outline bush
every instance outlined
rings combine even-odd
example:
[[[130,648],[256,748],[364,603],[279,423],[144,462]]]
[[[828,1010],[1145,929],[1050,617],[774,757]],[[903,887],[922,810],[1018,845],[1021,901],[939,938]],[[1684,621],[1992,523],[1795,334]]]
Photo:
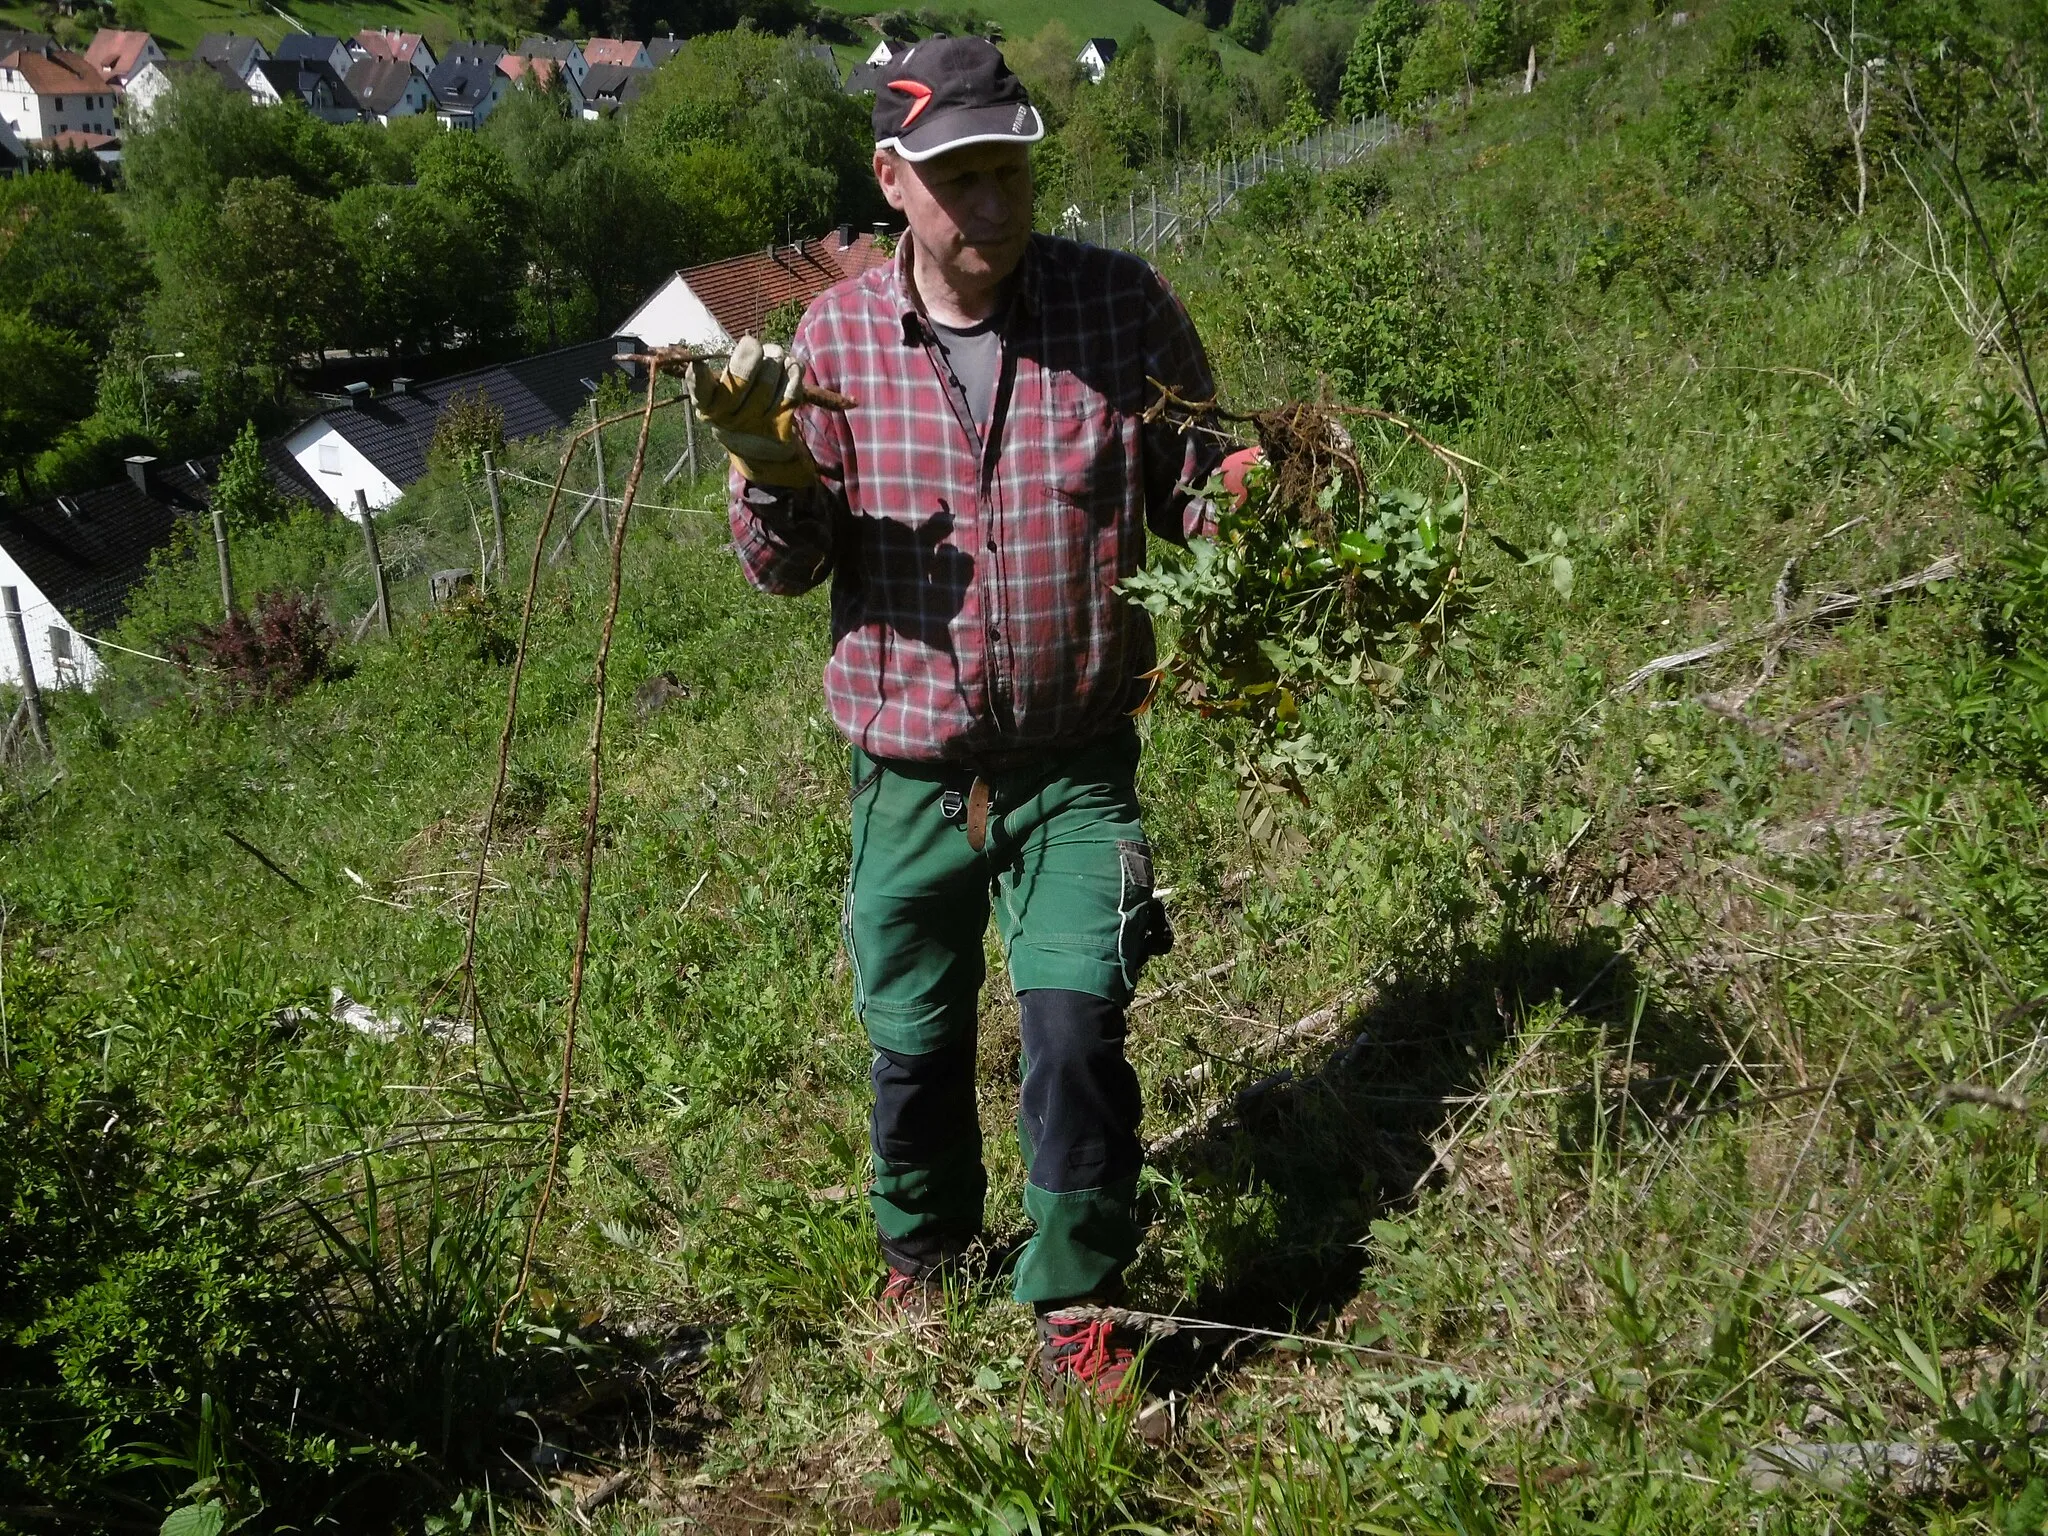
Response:
[[[296,592],[268,591],[257,596],[252,615],[236,612],[217,624],[205,626],[173,649],[174,658],[191,667],[195,651],[205,658],[201,664],[217,673],[218,684],[231,702],[258,699],[276,703],[288,698],[329,674],[333,633],[319,601]]]

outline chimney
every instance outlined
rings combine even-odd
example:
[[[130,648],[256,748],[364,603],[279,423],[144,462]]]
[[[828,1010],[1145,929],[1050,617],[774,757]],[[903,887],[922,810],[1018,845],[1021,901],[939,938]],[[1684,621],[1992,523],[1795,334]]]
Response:
[[[394,396],[409,395],[413,381],[409,376],[396,376],[391,380],[390,389],[390,394]]]
[[[838,248],[843,251],[851,247],[854,242],[853,223],[845,222],[838,225]]]
[[[344,393],[348,396],[350,408],[358,410],[363,409],[370,399],[372,392],[372,386],[368,382],[359,381],[344,385]]]
[[[158,458],[153,455],[140,454],[130,456],[124,461],[129,478],[138,491],[153,498],[160,495],[162,488]]]

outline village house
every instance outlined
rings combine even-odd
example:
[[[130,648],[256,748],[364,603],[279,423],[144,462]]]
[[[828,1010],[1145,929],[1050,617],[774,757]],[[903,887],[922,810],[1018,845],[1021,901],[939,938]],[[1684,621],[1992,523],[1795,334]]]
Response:
[[[856,234],[849,223],[831,235],[677,271],[624,322],[617,335],[635,337],[651,348],[683,345],[717,351],[728,349],[743,335],[760,334],[766,321],[777,312],[798,312],[829,287],[889,261],[889,248],[876,233]]]
[[[635,100],[652,70],[612,64],[593,64],[586,75],[581,92],[580,116],[587,121],[611,115]]]
[[[687,40],[676,38],[672,32],[659,39],[650,39],[646,47],[649,68],[658,69],[671,60],[684,47]]]
[[[1118,45],[1114,39],[1098,37],[1089,39],[1077,56],[1076,61],[1091,83],[1100,84],[1117,55]]]
[[[579,45],[571,40],[529,35],[520,42],[517,53],[528,58],[552,60],[565,70],[569,83],[579,90],[589,67],[589,62]]]
[[[371,55],[357,59],[343,82],[347,93],[361,120],[388,125],[393,118],[413,115],[433,110],[433,99],[425,79],[411,63],[396,58]]]
[[[508,53],[498,61],[497,69],[513,85],[545,92],[554,89],[558,81],[565,94],[570,115],[575,118],[583,116],[585,100],[576,78],[570,74],[563,63],[554,58]]]
[[[613,357],[620,345],[611,337],[598,339],[420,385],[401,380],[380,397],[364,385],[350,386],[350,403],[314,417],[283,438],[284,449],[327,504],[354,519],[358,491],[373,510],[389,505],[427,471],[427,455],[441,415],[457,397],[486,400],[503,414],[505,435],[509,441],[563,430],[583,411],[600,378],[618,366]]]
[[[27,149],[5,121],[0,121],[0,179],[26,173],[27,167]]]
[[[363,28],[349,45],[356,62],[367,57],[394,59],[411,67],[424,77],[430,75],[437,62],[433,49],[420,34],[403,32],[385,28]]]
[[[123,96],[123,122],[132,127],[146,125],[162,97],[179,81],[194,78],[210,78],[230,92],[249,95],[248,85],[228,64],[215,60],[194,58],[185,60],[159,60],[145,64],[129,81]]]
[[[104,669],[89,640],[124,616],[129,592],[143,576],[152,555],[171,542],[180,523],[205,516],[219,465],[219,458],[169,463],[141,454],[127,460],[125,476],[113,484],[22,507],[9,507],[0,518],[0,585],[17,589],[37,682],[45,688],[91,688]],[[264,459],[273,484],[291,500],[311,500],[313,490],[276,439],[264,446]],[[19,686],[22,680],[11,646],[0,648],[0,683]]]
[[[93,36],[84,56],[103,81],[118,90],[125,90],[133,76],[146,64],[163,62],[168,56],[150,33],[143,31],[102,29]]]
[[[584,57],[592,68],[602,65],[615,65],[628,69],[643,70],[649,67],[648,51],[643,43],[628,39],[591,38],[582,45]]]
[[[57,143],[62,135],[89,135],[100,139],[118,132],[115,91],[81,55],[47,44],[37,47],[21,47],[0,57],[0,122],[5,122],[16,139],[28,146]]]
[[[346,44],[337,37],[319,34],[292,33],[286,35],[272,52],[272,59],[280,61],[323,64],[338,79],[344,76],[355,58]]]
[[[436,114],[444,127],[468,130],[478,128],[485,122],[512,83],[496,66],[507,51],[499,45],[466,40],[452,43],[429,77],[429,88],[434,99]]]
[[[330,124],[356,121],[357,110],[341,77],[326,58],[294,59],[274,57],[258,62],[248,82],[252,97],[259,105],[274,106],[296,98],[315,117]]]
[[[268,49],[256,37],[229,32],[205,34],[193,52],[196,59],[224,67],[246,84],[255,70],[256,65],[270,57]]]

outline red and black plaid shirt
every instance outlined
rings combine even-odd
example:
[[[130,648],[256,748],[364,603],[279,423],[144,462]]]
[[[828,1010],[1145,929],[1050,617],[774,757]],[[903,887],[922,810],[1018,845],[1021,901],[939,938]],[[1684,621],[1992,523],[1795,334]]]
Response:
[[[1040,235],[1028,247],[1002,330],[1002,360],[986,434],[978,430],[911,293],[907,239],[896,261],[835,286],[811,305],[792,344],[809,362],[808,380],[856,399],[850,413],[803,408],[799,427],[822,473],[817,488],[785,493],[732,481],[731,528],[750,581],[767,592],[796,595],[832,575],[833,651],[824,675],[828,703],[841,733],[876,758],[1001,766],[1102,736],[1142,701],[1156,654],[1148,616],[1113,590],[1143,563],[1148,529],[1178,544],[1204,529],[1210,508],[1197,496],[1221,453],[1207,436],[1141,420],[1157,379],[1188,399],[1208,399],[1214,387],[1201,342],[1177,298],[1148,263],[1128,255]]]

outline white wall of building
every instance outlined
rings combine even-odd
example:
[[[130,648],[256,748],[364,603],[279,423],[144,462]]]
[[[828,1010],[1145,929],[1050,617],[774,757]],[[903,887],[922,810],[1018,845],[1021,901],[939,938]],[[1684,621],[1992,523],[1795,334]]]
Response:
[[[356,491],[362,491],[371,509],[381,509],[398,500],[402,489],[392,482],[323,418],[317,418],[301,427],[286,440],[287,450],[341,514],[356,519]]]
[[[715,348],[731,347],[733,340],[678,273],[672,277],[615,331],[615,335],[637,337],[646,347],[655,348],[682,345]]]
[[[41,688],[93,688],[105,669],[88,642],[38,589],[4,548],[0,548],[0,587],[15,587],[20,602],[32,666]],[[0,684],[19,687],[22,680],[11,636],[0,631]]]
[[[23,72],[0,68],[0,117],[24,144],[41,141],[69,131],[115,134],[119,132],[115,108],[116,96],[110,87],[41,95],[30,86]]]

